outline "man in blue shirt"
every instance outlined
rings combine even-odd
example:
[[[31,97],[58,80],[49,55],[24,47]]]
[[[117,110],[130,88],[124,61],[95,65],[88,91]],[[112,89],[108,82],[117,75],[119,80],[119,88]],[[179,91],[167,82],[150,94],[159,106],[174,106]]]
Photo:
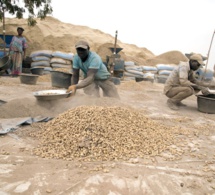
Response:
[[[89,44],[85,41],[81,40],[75,45],[77,53],[78,54],[74,56],[73,61],[73,73],[72,80],[73,85],[70,86],[67,91],[68,92],[72,91],[74,96],[77,89],[79,89],[84,88],[84,92],[89,95],[94,95],[98,97],[99,97],[99,88],[101,88],[103,92],[103,95],[107,97],[119,98],[119,93],[118,95],[117,89],[114,84],[110,79],[110,74],[107,69],[107,67],[103,64],[102,60],[99,55],[94,52],[91,52],[90,49]],[[84,75],[84,80],[82,80],[79,84],[79,73],[80,69],[83,71]]]

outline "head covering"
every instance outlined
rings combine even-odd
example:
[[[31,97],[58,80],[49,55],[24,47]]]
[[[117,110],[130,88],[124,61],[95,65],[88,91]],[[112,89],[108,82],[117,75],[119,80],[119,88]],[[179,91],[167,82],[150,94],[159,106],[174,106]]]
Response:
[[[21,27],[18,27],[17,30],[19,30],[19,29],[23,31],[25,30]]]
[[[79,48],[88,49],[89,45],[88,42],[81,40],[76,43],[75,48]]]
[[[190,60],[194,60],[199,61],[197,62],[201,65],[204,65],[204,63],[201,55],[199,54],[194,54],[190,56]]]

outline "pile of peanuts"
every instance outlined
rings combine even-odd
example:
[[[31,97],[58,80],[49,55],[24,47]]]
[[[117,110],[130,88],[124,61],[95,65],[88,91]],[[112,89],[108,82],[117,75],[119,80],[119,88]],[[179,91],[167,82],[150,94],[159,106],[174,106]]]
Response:
[[[42,130],[37,135],[40,141],[38,147],[34,149],[34,154],[46,158],[52,158],[70,160],[77,159],[81,159],[85,161],[102,161],[127,160],[138,157],[142,158],[146,155],[152,156],[156,156],[167,149],[176,142],[176,135],[172,128],[162,125],[148,118],[141,113],[133,109],[120,107],[87,106],[81,106],[69,110],[59,115],[54,119],[45,124]]]

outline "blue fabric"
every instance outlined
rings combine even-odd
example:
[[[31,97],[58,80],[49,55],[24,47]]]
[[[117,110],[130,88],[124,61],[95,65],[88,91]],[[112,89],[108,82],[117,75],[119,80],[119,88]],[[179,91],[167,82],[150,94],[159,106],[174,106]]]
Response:
[[[201,79],[204,75],[204,79],[211,80],[213,79],[213,74],[214,74],[212,70],[208,69],[207,68],[205,72],[205,68],[199,68],[196,72],[195,70],[195,75],[196,73],[198,75],[198,79]]]
[[[14,35],[5,35],[5,38],[6,48],[9,48],[10,46],[10,44]],[[0,37],[3,41],[4,39],[4,38],[3,34],[0,34]],[[0,46],[4,47],[4,44],[0,44]]]
[[[102,60],[99,55],[98,56],[95,52],[91,52],[90,50],[87,60],[84,62],[81,61],[80,57],[76,54],[73,59],[73,68],[77,69],[81,69],[83,71],[85,78],[87,75],[88,69],[98,69],[98,72],[96,74],[95,79],[106,79],[110,77],[110,73],[108,72],[107,67],[103,64]]]

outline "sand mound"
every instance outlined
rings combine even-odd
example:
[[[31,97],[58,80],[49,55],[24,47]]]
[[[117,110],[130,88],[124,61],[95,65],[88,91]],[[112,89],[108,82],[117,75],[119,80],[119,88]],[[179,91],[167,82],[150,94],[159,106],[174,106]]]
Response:
[[[0,118],[8,118],[27,117],[46,116],[52,116],[52,112],[51,110],[52,106],[44,103],[39,104],[36,100],[37,99],[27,98],[24,98],[20,99],[12,100],[7,103],[2,105],[1,108],[0,114]]]
[[[106,60],[106,56],[112,54],[107,47],[112,47],[115,41],[115,37],[114,37],[99,30],[90,28],[85,26],[74,25],[62,22],[52,17],[48,17],[44,20],[37,20],[37,25],[34,27],[28,27],[26,19],[6,18],[6,34],[11,35],[16,35],[16,27],[21,26],[25,29],[24,34],[28,42],[29,46],[27,50],[27,56],[33,51],[40,50],[49,50],[76,53],[74,45],[78,40],[83,39],[87,40],[89,43],[92,51],[98,52],[101,56],[103,60]],[[179,61],[184,60],[184,56],[179,52],[175,51],[171,51],[158,56],[156,56],[150,51],[146,48],[140,48],[135,45],[123,43],[120,41],[120,37],[118,37],[117,46],[123,48],[123,51],[120,52],[121,58],[127,61],[132,61],[139,65],[154,65],[159,63],[170,64],[175,63],[176,65]],[[0,26],[0,30],[2,30],[2,26]]]
[[[167,52],[153,58],[146,60],[146,63],[149,65],[153,66],[157,64],[179,64],[180,61],[188,61],[188,58],[183,54],[179,51],[171,51]]]

